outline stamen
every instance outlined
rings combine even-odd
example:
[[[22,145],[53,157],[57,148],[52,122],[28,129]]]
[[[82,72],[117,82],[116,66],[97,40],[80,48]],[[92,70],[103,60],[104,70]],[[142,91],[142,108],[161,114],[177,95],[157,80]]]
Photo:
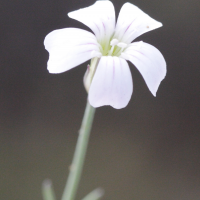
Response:
[[[108,55],[112,55],[115,45],[114,44],[111,48],[111,49],[108,53]]]
[[[108,51],[108,55],[112,55],[115,45],[118,44],[119,41],[116,39],[112,39],[112,41],[110,43],[111,47],[112,46],[109,52]]]
[[[119,46],[121,48],[119,52],[117,54],[119,57],[123,51],[128,45],[125,43],[121,42],[116,45]]]
[[[108,51],[108,55],[112,55],[119,56],[128,45],[127,44],[123,42],[118,42],[120,41],[116,39],[112,39],[112,41],[110,43],[111,47],[112,46],[109,52]],[[114,49],[116,45],[117,47],[114,52]]]
[[[112,41],[110,43],[111,46],[113,46],[117,45],[119,41],[116,39],[112,39]]]
[[[117,44],[117,46],[124,49],[126,46],[127,48],[127,44],[122,42],[121,42]]]

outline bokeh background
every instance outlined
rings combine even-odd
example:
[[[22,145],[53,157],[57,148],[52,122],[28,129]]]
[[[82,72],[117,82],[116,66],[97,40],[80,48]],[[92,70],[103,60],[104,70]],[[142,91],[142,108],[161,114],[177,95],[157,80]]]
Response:
[[[116,110],[110,107],[102,107],[97,109],[80,187],[76,199],[80,199],[96,187],[101,187],[105,189],[105,195],[102,199],[129,200],[200,200],[200,71],[200,0],[194,0],[132,0],[131,3],[135,4],[152,17],[163,23],[163,27],[140,36],[137,40],[142,40],[151,44],[158,48],[166,59],[168,72],[158,91],[156,99],[152,96],[139,73],[134,66],[130,64],[134,83],[134,93],[130,102],[126,108],[120,110]],[[44,48],[43,43],[44,37],[52,30],[68,27],[76,27],[90,30],[84,25],[67,17],[68,12],[93,4],[94,0],[1,0],[0,5],[0,141],[0,199],[11,200],[42,200],[41,185],[44,179],[49,178],[53,181],[57,199],[60,199],[68,174],[68,167],[71,162],[81,121],[85,107],[87,95],[82,84],[82,79],[88,62],[65,73],[55,75],[49,74],[46,68],[48,53]],[[121,0],[114,0],[117,16],[121,7],[125,2]]]

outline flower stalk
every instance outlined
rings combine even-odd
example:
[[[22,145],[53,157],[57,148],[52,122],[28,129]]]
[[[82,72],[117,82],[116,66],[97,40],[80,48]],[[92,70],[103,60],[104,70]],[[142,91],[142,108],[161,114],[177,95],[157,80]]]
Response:
[[[84,115],[79,133],[78,139],[74,155],[72,163],[70,167],[70,173],[64,191],[62,198],[62,200],[74,200],[78,186],[80,180],[81,174],[82,171],[85,158],[90,133],[92,125],[95,112],[95,108],[91,106],[89,102],[87,102],[87,103]]]

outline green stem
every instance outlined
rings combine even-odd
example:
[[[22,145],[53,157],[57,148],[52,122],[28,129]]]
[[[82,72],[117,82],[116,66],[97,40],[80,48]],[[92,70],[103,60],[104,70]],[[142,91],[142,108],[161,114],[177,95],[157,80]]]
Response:
[[[79,133],[78,139],[74,155],[71,167],[69,176],[64,191],[62,198],[62,200],[74,200],[78,186],[80,179],[83,166],[87,148],[90,132],[92,126],[95,110],[89,103],[88,101],[87,103],[83,119]]]

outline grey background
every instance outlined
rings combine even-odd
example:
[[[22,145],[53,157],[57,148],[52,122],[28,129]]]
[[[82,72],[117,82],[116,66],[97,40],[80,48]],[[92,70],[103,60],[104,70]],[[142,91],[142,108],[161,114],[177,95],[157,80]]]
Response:
[[[110,107],[102,107],[97,109],[86,160],[77,199],[81,198],[95,188],[100,186],[104,188],[106,193],[103,199],[166,200],[200,200],[200,103],[200,21],[200,0],[151,0],[134,0],[130,2],[135,4],[152,17],[163,23],[163,27],[140,36],[137,40],[142,40],[151,44],[158,48],[166,59],[168,72],[158,91],[156,99],[152,96],[138,71],[129,62],[134,82],[134,92],[131,100],[127,107],[120,110],[116,110]],[[49,74],[46,68],[48,53],[43,46],[44,37],[52,30],[68,27],[76,27],[90,30],[80,23],[67,17],[68,12],[91,5],[95,1],[87,0],[1,0],[0,5],[0,141],[0,199],[11,200],[37,200],[42,199],[41,190],[42,181],[46,178],[52,178],[57,197],[60,198],[65,184],[77,137],[77,132],[79,128],[84,110],[87,96],[82,84],[82,79],[88,62],[65,73],[56,75]],[[124,1],[119,0],[113,2],[118,13]]]

